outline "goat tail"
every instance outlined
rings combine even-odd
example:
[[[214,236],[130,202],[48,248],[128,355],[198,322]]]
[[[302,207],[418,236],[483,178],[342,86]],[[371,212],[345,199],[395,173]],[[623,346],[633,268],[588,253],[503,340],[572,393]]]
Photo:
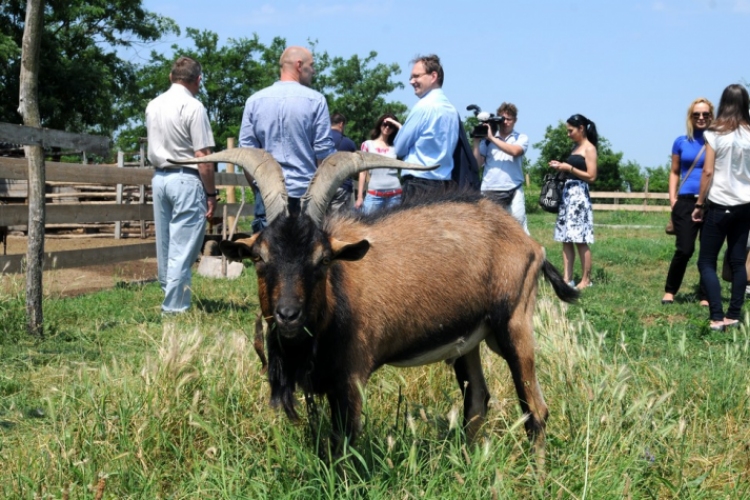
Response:
[[[552,286],[557,296],[566,303],[573,303],[579,298],[580,291],[566,283],[559,271],[552,263],[545,259],[542,268],[542,270],[547,280]]]

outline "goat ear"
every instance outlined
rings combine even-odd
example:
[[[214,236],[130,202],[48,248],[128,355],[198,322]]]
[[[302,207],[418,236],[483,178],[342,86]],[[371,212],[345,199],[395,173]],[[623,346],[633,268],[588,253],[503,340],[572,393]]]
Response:
[[[251,254],[250,250],[258,236],[259,233],[244,239],[239,239],[235,241],[221,241],[219,246],[222,254],[230,261],[241,261],[244,259],[249,258]]]
[[[353,243],[343,242],[331,237],[330,242],[333,253],[333,258],[336,259],[350,261],[356,261],[362,259],[368,251],[370,247],[369,241],[363,240]]]

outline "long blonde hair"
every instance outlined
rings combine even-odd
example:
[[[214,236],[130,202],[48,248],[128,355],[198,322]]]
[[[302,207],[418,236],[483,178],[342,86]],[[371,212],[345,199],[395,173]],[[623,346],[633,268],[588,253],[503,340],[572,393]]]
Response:
[[[687,136],[690,141],[694,141],[694,128],[693,124],[692,117],[693,110],[696,104],[703,103],[707,104],[709,107],[709,111],[710,115],[709,124],[713,121],[714,117],[714,105],[707,98],[699,97],[692,102],[688,108],[687,113],[686,124],[687,132]]]

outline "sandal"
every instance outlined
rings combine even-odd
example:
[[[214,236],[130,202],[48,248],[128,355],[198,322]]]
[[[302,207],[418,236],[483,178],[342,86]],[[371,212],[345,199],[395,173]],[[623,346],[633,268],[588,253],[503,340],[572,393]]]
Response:
[[[709,326],[710,330],[714,331],[721,332],[725,331],[726,324],[722,321],[721,322],[717,321],[711,321]]]

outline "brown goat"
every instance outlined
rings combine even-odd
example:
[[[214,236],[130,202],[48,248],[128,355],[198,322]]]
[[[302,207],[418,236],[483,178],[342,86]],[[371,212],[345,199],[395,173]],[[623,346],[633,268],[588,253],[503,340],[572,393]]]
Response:
[[[452,362],[464,400],[464,424],[469,441],[474,439],[486,415],[489,396],[480,360],[480,342],[485,341],[491,350],[507,359],[526,421],[525,426],[539,457],[543,462],[545,421],[549,413],[535,374],[533,323],[538,277],[543,273],[561,299],[571,302],[577,297],[577,291],[565,284],[559,272],[546,260],[544,251],[504,209],[476,194],[452,193],[366,216],[338,214],[324,220],[321,213],[340,179],[351,173],[342,170],[407,165],[360,153],[338,154],[323,164],[303,200],[301,214],[277,213],[264,231],[247,239],[221,243],[221,250],[230,260],[253,259],[256,268],[261,309],[270,327],[267,342],[272,404],[281,404],[290,418],[297,419],[295,389],[299,385],[306,395],[325,394],[329,401],[334,429],[332,443],[336,448],[344,437],[353,441],[359,428],[362,405],[361,391],[374,371],[383,365],[414,366],[445,360]],[[266,155],[246,162],[257,179],[261,162],[271,167]],[[258,180],[264,198],[284,190],[278,187],[266,187]],[[229,161],[241,163],[238,159],[203,157],[201,161]],[[320,186],[329,171],[335,172],[324,188]],[[327,193],[315,205],[311,199],[321,192]]]

